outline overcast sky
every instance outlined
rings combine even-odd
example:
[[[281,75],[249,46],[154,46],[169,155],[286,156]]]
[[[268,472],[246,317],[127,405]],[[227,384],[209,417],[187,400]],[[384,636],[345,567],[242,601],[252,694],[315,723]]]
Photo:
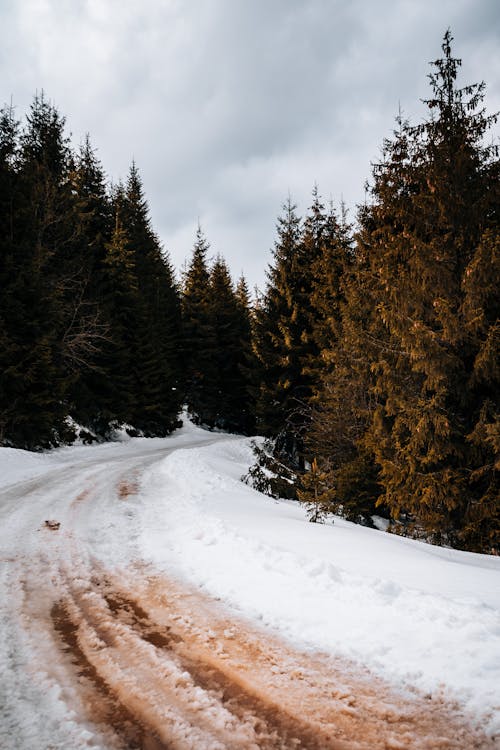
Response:
[[[418,100],[428,95],[428,62],[440,56],[442,36],[449,25],[455,38],[455,55],[463,58],[462,82],[487,81],[487,111],[500,110],[500,0],[192,0],[0,0],[0,101],[9,103],[11,95],[19,118],[25,113],[36,90],[43,89],[65,117],[76,145],[88,131],[110,180],[125,177],[133,157],[141,171],[154,226],[178,270],[190,253],[199,219],[215,253],[222,252],[236,277],[243,270],[250,284],[262,285],[275,235],[275,221],[289,192],[304,214],[315,182],[325,199],[339,203],[342,195],[354,217],[355,205],[363,199],[365,181],[370,175],[370,162],[377,159],[383,138],[391,134],[399,104],[406,115],[418,122],[424,112]]]

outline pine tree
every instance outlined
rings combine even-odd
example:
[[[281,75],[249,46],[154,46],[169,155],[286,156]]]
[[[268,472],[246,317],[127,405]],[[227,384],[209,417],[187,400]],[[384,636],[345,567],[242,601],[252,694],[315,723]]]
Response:
[[[250,295],[245,277],[241,275],[238,281],[235,293],[238,316],[237,324],[239,345],[238,362],[238,368],[240,375],[238,393],[236,400],[239,405],[239,431],[249,435],[254,434],[255,426],[255,403],[252,395],[254,391],[255,365],[254,354],[252,346],[252,306],[250,300]]]
[[[316,455],[331,490],[330,501],[335,512],[351,520],[371,525],[371,514],[376,512],[376,502],[382,492],[378,482],[378,470],[371,452],[365,447],[363,442],[377,402],[373,389],[371,364],[378,359],[380,348],[386,340],[385,332],[374,315],[375,303],[369,294],[370,278],[367,247],[362,243],[362,232],[358,235],[355,251],[351,252],[350,245],[339,244],[331,272],[332,285],[324,289],[325,296],[318,299],[318,328],[325,344],[318,367],[318,377],[312,401],[311,421],[307,437],[307,447],[311,455]],[[360,219],[362,224],[369,220],[362,209]],[[326,300],[325,310],[332,314],[322,314],[322,299]]]
[[[182,301],[183,353],[184,361],[186,401],[189,413],[196,423],[206,423],[213,427],[214,414],[211,395],[216,377],[215,362],[216,340],[210,289],[210,276],[207,260],[209,245],[199,225],[190,264],[184,275]],[[207,396],[210,396],[211,403],[207,405]]]
[[[249,338],[248,301],[245,280],[240,280],[238,294],[234,289],[232,280],[224,259],[219,254],[212,266],[210,274],[210,289],[213,323],[215,332],[214,371],[215,378],[207,398],[206,406],[212,411],[212,419],[215,426],[232,431],[247,431],[250,423],[250,401],[245,374],[244,365],[250,342]]]
[[[0,114],[0,281],[3,289],[0,304],[0,442],[30,448],[54,445],[71,436],[66,417],[71,415],[105,436],[112,422],[132,423],[145,434],[166,434],[174,427],[181,402],[179,348],[180,310],[179,297],[170,263],[151,227],[147,205],[137,169],[133,165],[125,188],[119,185],[110,199],[107,193],[104,174],[87,137],[77,157],[70,148],[63,118],[42,94],[36,96],[21,134],[9,108]]]
[[[315,341],[317,354],[311,358],[312,370],[318,361],[322,362],[322,353],[334,348],[339,338],[343,303],[345,298],[342,288],[343,277],[354,260],[353,229],[347,218],[347,210],[342,203],[340,220],[332,203],[328,211],[324,218],[320,241],[311,270],[312,280],[310,298],[312,335]]]
[[[254,326],[254,348],[259,378],[259,387],[256,396],[256,430],[276,439],[276,449],[297,466],[302,466],[302,429],[305,400],[309,394],[307,379],[303,374],[303,345],[302,338],[306,313],[302,306],[301,287],[305,271],[300,218],[296,215],[296,208],[289,199],[283,208],[283,214],[278,220],[278,237],[275,244],[273,262],[267,273],[268,281],[265,293],[256,303]]]
[[[309,521],[315,523],[323,523],[333,509],[331,500],[334,494],[329,484],[330,478],[327,472],[321,470],[319,466],[316,457],[312,461],[309,471],[301,477],[300,488],[297,492],[298,499],[306,506]]]
[[[87,135],[77,156],[71,178],[75,202],[76,228],[74,259],[79,269],[74,281],[75,314],[67,334],[68,343],[76,353],[68,367],[75,373],[70,390],[69,405],[70,414],[78,423],[100,430],[102,426],[100,397],[103,390],[107,390],[106,376],[98,364],[101,350],[107,346],[109,339],[110,323],[106,316],[104,276],[106,245],[109,241],[113,230],[113,210],[107,191],[105,174]]]
[[[291,466],[300,473],[304,467],[305,440],[310,428],[312,398],[324,369],[321,353],[323,348],[332,346],[333,326],[339,315],[338,309],[340,304],[339,279],[348,254],[351,250],[350,228],[338,222],[333,207],[327,214],[316,187],[313,191],[313,201],[302,226],[290,202],[284,207],[284,215],[279,221],[274,263],[269,270],[267,291],[256,306],[255,349],[261,370],[261,382],[257,400],[257,429],[276,438],[276,450],[291,461]]]
[[[135,393],[132,423],[147,435],[162,435],[170,432],[177,418],[182,398],[179,350],[180,330],[180,303],[170,264],[151,225],[148,206],[137,167],[133,162],[128,177],[124,201],[124,220],[133,257],[137,284],[137,323],[135,334],[136,343],[132,365],[135,378]]]
[[[15,393],[18,387],[16,381],[21,378],[21,373],[13,367],[19,352],[15,318],[18,307],[18,277],[21,261],[15,247],[15,195],[17,190],[18,180],[16,165],[18,146],[18,132],[19,124],[15,121],[12,106],[3,108],[0,112],[0,287],[2,291],[0,298],[0,444],[4,444],[14,439],[13,429],[17,405]]]
[[[456,88],[459,63],[451,54],[451,34],[445,34],[442,59],[435,61],[430,78],[432,97],[426,102],[432,117],[416,128],[401,120],[393,140],[386,143],[384,161],[374,169],[373,203],[370,209],[371,230],[369,236],[372,298],[377,300],[377,313],[389,337],[372,368],[378,404],[364,442],[379,464],[384,492],[381,498],[397,520],[401,512],[409,513],[418,526],[438,539],[482,550],[499,544],[498,472],[494,470],[495,428],[498,418],[498,371],[480,369],[483,355],[492,364],[495,355],[490,350],[498,317],[498,299],[491,290],[499,287],[498,267],[491,262],[498,234],[498,155],[494,147],[484,145],[485,135],[495,118],[486,116],[480,107],[484,93],[484,84]],[[492,286],[484,281],[486,273],[493,273]]]
[[[108,340],[102,348],[98,361],[98,366],[102,376],[99,380],[98,421],[92,425],[99,433],[106,434],[112,423],[133,424],[137,391],[134,372],[137,343],[136,333],[139,320],[138,285],[134,254],[124,220],[125,189],[120,183],[115,189],[113,197],[114,225],[109,241],[105,243],[102,280],[102,308],[109,327]]]
[[[8,360],[2,374],[2,432],[6,443],[31,448],[56,444],[65,435],[66,397],[71,380],[66,364],[72,355],[65,338],[73,311],[71,291],[75,270],[71,263],[75,224],[72,195],[69,181],[71,154],[64,131],[65,121],[42,94],[34,99],[26,125],[20,136],[14,168],[10,162],[10,176],[13,180],[9,201],[8,249],[5,256],[8,260],[5,296],[12,301],[3,318],[3,337],[9,340]],[[3,132],[9,128],[4,120]]]

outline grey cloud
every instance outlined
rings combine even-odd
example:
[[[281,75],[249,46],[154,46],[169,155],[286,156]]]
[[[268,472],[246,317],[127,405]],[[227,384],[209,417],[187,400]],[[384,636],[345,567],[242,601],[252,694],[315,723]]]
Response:
[[[500,6],[497,0],[441,0],[440,4],[413,0],[307,0],[270,0],[263,2],[152,0],[87,0],[60,2],[53,0],[9,1],[0,7],[0,24],[5,37],[0,48],[1,97],[7,101],[12,93],[21,113],[28,105],[35,90],[43,87],[66,116],[76,141],[88,130],[111,177],[123,177],[133,156],[141,169],[154,223],[178,268],[190,250],[198,217],[204,225],[214,252],[224,252],[237,275],[244,268],[251,283],[262,283],[280,207],[289,190],[304,212],[315,181],[326,198],[340,199],[342,193],[350,206],[363,199],[363,186],[384,137],[390,135],[399,103],[412,120],[422,117],[421,98],[427,95],[428,61],[439,57],[442,34],[450,25],[456,39],[456,53],[464,58],[464,81],[487,80],[488,110],[500,109]]]

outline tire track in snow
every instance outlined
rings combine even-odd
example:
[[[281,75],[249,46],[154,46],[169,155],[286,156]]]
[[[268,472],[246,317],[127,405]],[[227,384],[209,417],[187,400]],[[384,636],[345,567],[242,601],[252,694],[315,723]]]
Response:
[[[469,727],[465,718],[441,696],[431,699],[416,695],[404,695],[354,665],[322,655],[302,653],[244,621],[228,616],[218,603],[180,583],[136,570],[110,574],[96,565],[90,585],[80,577],[76,583],[66,580],[67,599],[56,610],[55,624],[82,671],[81,653],[85,660],[84,670],[93,671],[95,687],[105,693],[140,734],[139,744],[125,744],[129,747],[149,748],[148,742],[156,742],[158,748],[229,749],[238,748],[334,750],[467,748],[491,748],[495,747],[479,730]],[[121,729],[114,721],[113,728],[123,737]]]

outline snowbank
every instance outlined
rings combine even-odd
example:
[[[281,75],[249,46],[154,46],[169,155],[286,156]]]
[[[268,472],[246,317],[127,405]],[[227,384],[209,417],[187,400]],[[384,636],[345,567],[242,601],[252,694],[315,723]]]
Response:
[[[160,568],[180,574],[243,613],[266,624],[302,647],[346,655],[362,662],[379,674],[429,692],[451,689],[476,715],[484,712],[491,732],[500,731],[500,558],[440,548],[361,527],[336,517],[334,525],[309,524],[302,508],[294,502],[274,501],[239,482],[252,460],[249,439],[232,439],[205,447],[177,451],[149,470],[144,480],[139,517],[142,526],[139,543],[142,556]]]

